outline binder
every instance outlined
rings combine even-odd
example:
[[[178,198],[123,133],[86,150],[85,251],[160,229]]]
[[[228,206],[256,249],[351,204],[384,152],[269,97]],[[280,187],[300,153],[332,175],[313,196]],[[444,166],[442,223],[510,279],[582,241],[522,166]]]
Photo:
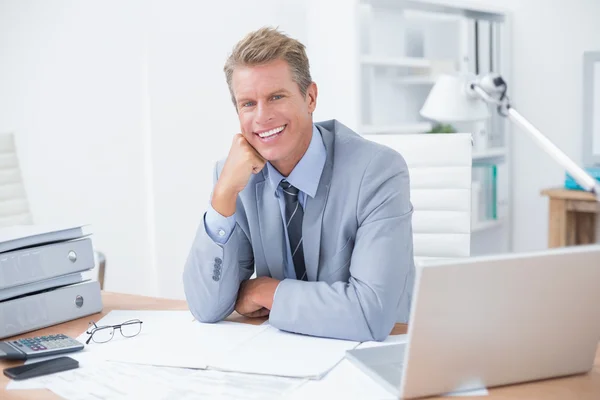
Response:
[[[61,287],[5,301],[0,302],[0,339],[43,328],[97,313],[102,311],[103,306],[102,302],[99,281],[87,281],[80,283]]]
[[[55,242],[71,240],[86,236],[83,230],[83,226],[63,225],[35,225],[19,225],[4,227],[0,228],[0,253],[27,247],[42,245]]]
[[[94,252],[90,237],[49,244],[0,253],[0,291],[7,288],[41,281],[94,268]]]
[[[10,287],[0,290],[0,302],[9,299],[44,290],[77,283],[84,281],[82,273],[76,273],[72,274],[69,274],[27,284]]]

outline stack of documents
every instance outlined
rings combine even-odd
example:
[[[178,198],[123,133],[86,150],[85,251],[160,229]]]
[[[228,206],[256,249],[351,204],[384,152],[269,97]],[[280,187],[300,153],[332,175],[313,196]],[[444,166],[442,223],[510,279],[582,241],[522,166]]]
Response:
[[[157,366],[207,369],[297,378],[319,379],[344,358],[346,350],[354,349],[360,342],[313,337],[284,332],[269,325],[251,325],[224,321],[216,324],[205,324],[190,320],[187,325],[161,330],[155,330],[149,334],[113,343],[103,351],[106,360]]]
[[[47,388],[66,400],[96,400],[101,399],[122,400],[139,399],[166,400],[176,399],[180,400],[205,398],[226,400],[227,399],[281,399],[291,394],[306,381],[300,379],[284,378],[205,370],[197,370],[180,368],[160,367],[104,361],[97,361],[76,369],[19,382],[12,382],[7,389],[32,389]]]
[[[95,281],[84,281],[82,273],[94,268],[94,252],[91,240],[83,231],[83,226],[60,226],[25,225],[0,228],[0,313],[3,317],[0,327],[0,339],[64,322],[101,311],[102,307],[99,283]]]
[[[266,324],[257,326],[228,322],[213,324],[196,323],[190,311],[115,310],[96,322],[99,326],[116,325],[128,320],[139,319],[144,323],[140,334],[132,338],[125,338],[116,333],[110,342],[98,344],[92,341],[82,351],[68,354],[79,361],[81,366],[77,369],[21,381],[13,381],[7,386],[8,390],[48,388],[67,400],[152,398],[159,400],[209,398],[224,399],[284,399],[329,398],[362,399],[366,398],[393,399],[390,393],[345,359],[345,350],[357,347],[379,346],[407,342],[407,335],[390,336],[386,341],[361,343],[311,337],[284,332]],[[488,394],[486,390],[469,393],[461,392],[460,396]],[[84,344],[88,334],[84,332],[76,338]],[[44,360],[35,359],[26,363]]]

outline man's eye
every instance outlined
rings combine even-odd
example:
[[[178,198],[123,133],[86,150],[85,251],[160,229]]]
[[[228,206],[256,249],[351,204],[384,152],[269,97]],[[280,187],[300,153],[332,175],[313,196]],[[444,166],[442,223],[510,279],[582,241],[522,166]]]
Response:
[[[271,98],[274,100],[277,100],[283,98],[283,96],[281,95],[275,95]]]
[[[243,103],[243,105],[241,106],[245,107],[249,107],[255,104],[253,103],[255,102],[250,101],[250,102]]]

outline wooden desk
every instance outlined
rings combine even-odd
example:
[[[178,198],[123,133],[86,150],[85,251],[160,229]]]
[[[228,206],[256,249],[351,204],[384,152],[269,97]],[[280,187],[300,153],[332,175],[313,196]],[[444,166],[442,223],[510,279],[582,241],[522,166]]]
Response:
[[[592,193],[581,191],[557,188],[544,190],[540,193],[549,197],[549,229],[548,244],[549,248],[577,245],[596,243],[596,226],[597,214],[600,213],[600,204]]]
[[[531,399],[551,399],[562,400],[567,399],[596,400],[600,399],[600,346],[596,356],[593,370],[587,374],[564,378],[555,379],[489,389],[490,397],[478,397],[486,400]],[[10,340],[22,337],[63,333],[75,337],[87,329],[89,320],[97,321],[113,310],[123,309],[178,310],[187,310],[185,301],[161,299],[148,297],[111,293],[103,293],[104,308],[102,312],[86,317],[4,340]],[[0,400],[31,399],[41,400],[48,399],[60,399],[55,394],[48,390],[4,390],[10,380],[2,374],[0,378]],[[234,313],[228,320],[261,324],[265,319],[250,320]],[[391,334],[399,334],[406,333],[407,326],[403,324],[397,324]],[[22,362],[0,360],[0,369],[21,364]],[[475,397],[452,397],[452,399],[460,399],[469,400]]]

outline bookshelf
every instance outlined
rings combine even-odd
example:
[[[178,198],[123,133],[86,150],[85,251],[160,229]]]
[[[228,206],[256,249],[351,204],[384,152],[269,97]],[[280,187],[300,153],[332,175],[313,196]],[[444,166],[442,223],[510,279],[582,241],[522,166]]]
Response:
[[[445,73],[455,73],[475,75],[492,71],[501,73],[507,82],[511,82],[510,31],[509,13],[497,7],[483,7],[477,4],[448,0],[360,0],[324,2],[317,0],[308,0],[308,18],[310,22],[307,34],[309,55],[313,77],[321,89],[316,119],[338,119],[361,134],[397,135],[418,133],[426,134],[437,124],[420,116],[419,112],[438,76]],[[473,139],[473,179],[492,179],[493,181],[473,182],[471,254],[510,252],[511,212],[511,157],[510,124],[490,109],[491,117],[485,122],[469,124],[452,124],[455,131],[472,133]],[[478,173],[483,168],[495,169],[495,175]],[[318,26],[331,25],[333,20],[336,27],[325,32]]]
[[[313,27],[335,21],[336,30],[324,37],[318,29],[309,30],[309,47],[312,66],[318,83],[319,71],[327,71],[327,86],[331,90],[320,104],[329,112],[324,119],[337,118],[361,134],[400,135],[410,133],[426,134],[437,124],[420,116],[420,109],[440,74],[455,73],[475,75],[490,72],[500,72],[507,82],[511,82],[510,21],[508,12],[496,7],[483,7],[477,4],[448,0],[356,0],[328,5],[316,0],[309,0],[309,18]],[[472,223],[472,254],[496,253],[510,251],[511,211],[510,173],[511,157],[510,124],[490,108],[491,118],[481,123],[451,125],[458,132],[467,132],[473,135],[473,192],[472,205],[475,213]],[[478,173],[482,168],[495,169],[495,174]],[[330,69],[336,65],[336,73],[333,78]],[[327,104],[333,93],[336,99]],[[476,179],[492,179],[478,183]],[[476,218],[478,214],[486,218]]]

